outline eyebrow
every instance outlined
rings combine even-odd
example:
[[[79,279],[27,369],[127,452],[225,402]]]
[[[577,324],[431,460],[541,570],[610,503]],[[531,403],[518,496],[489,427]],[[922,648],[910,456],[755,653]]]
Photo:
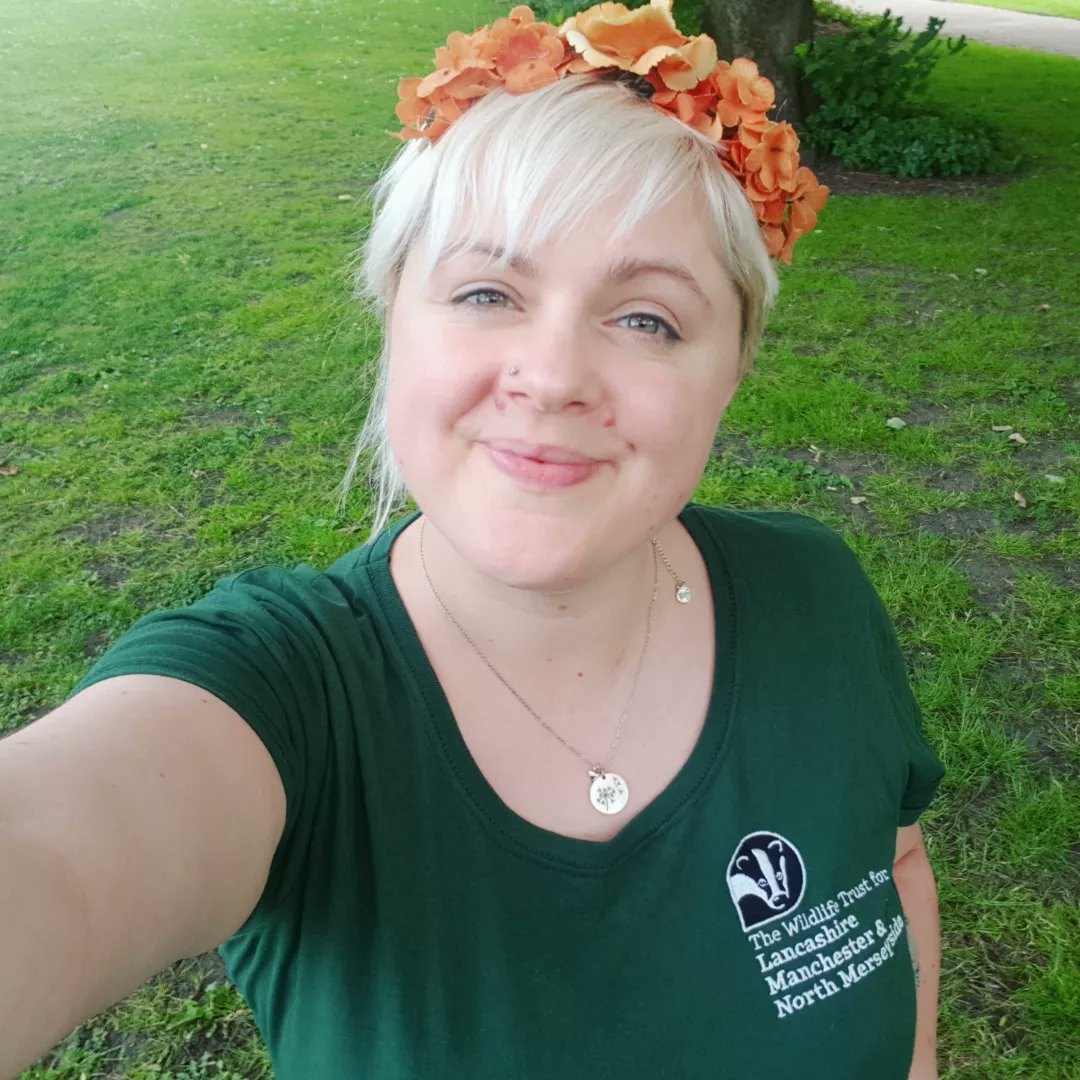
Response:
[[[649,273],[667,276],[689,287],[711,312],[714,306],[691,272],[681,264],[665,260],[624,257],[608,267],[602,277],[607,284],[622,284],[638,276]],[[506,254],[504,247],[489,244],[483,241],[473,241],[464,244],[451,246],[437,260],[436,267],[450,259],[461,255],[484,254],[494,261],[504,261]],[[531,261],[521,255],[509,260],[509,265],[524,276],[532,278],[537,277],[537,269]]]

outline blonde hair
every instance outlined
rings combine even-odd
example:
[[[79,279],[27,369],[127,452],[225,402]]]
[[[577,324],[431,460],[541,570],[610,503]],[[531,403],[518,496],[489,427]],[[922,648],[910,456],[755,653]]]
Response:
[[[504,250],[503,265],[560,235],[566,235],[607,199],[631,193],[612,233],[617,239],[632,231],[638,222],[673,198],[701,195],[715,226],[715,250],[729,273],[741,303],[740,375],[749,374],[778,285],[750,200],[720,162],[715,142],[648,104],[630,83],[586,74],[564,78],[544,88],[518,96],[498,89],[474,104],[434,146],[422,139],[407,142],[372,188],[372,222],[361,250],[356,292],[385,331],[367,418],[342,486],[343,499],[363,459],[370,455],[367,475],[376,495],[372,536],[382,530],[406,491],[387,437],[387,393],[390,350],[385,328],[408,252],[421,237],[427,246],[426,277],[450,246],[452,232],[471,237],[494,228]]]

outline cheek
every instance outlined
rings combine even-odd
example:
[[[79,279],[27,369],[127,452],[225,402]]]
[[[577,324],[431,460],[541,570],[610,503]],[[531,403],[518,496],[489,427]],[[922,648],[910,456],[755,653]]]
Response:
[[[491,403],[496,381],[491,364],[478,354],[474,342],[471,349],[464,348],[461,341],[443,333],[424,334],[424,328],[415,323],[402,333],[395,334],[389,360],[390,372],[387,401],[389,434],[396,453],[401,458],[410,446],[415,447],[437,440],[455,426],[462,418]]]
[[[634,418],[625,431],[628,440],[652,447],[657,455],[669,460],[672,466],[689,461],[699,461],[708,454],[714,438],[723,398],[712,383],[663,371],[660,377],[643,384],[635,395],[634,405],[624,415]]]

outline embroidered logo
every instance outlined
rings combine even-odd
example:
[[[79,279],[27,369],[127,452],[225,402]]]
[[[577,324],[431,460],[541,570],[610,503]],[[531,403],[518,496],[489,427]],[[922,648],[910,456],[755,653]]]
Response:
[[[745,932],[796,909],[804,896],[806,881],[805,865],[797,848],[782,836],[771,832],[756,832],[743,837],[735,851],[727,868],[727,882]]]

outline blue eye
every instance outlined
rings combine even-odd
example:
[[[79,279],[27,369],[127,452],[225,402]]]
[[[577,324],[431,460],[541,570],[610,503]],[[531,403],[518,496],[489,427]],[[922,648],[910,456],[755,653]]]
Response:
[[[625,319],[643,320],[654,325],[659,329],[655,332],[643,330],[632,327],[638,333],[646,337],[656,337],[661,336],[667,343],[676,343],[682,339],[668,322],[658,316],[649,313],[641,312],[621,317]]]
[[[454,303],[458,305],[469,303],[473,306],[498,306],[485,300],[474,303],[472,303],[474,297],[493,297],[503,300],[507,299],[506,295],[499,290],[489,289],[478,289],[464,295],[455,299]]]

